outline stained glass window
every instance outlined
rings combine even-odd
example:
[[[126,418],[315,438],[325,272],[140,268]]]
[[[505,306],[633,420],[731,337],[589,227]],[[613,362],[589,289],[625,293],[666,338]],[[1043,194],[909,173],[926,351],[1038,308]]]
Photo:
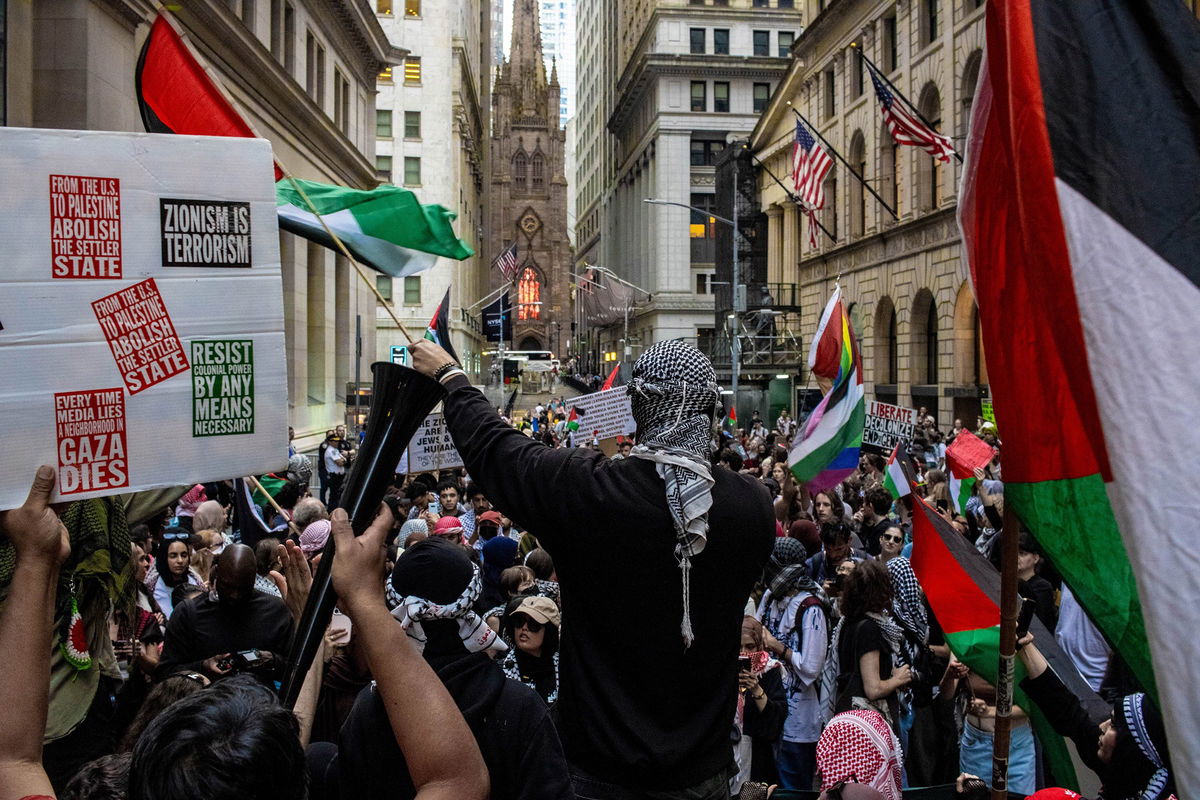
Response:
[[[540,319],[541,304],[540,297],[540,291],[541,287],[537,272],[532,267],[527,267],[521,272],[518,282],[518,299],[517,316],[518,320],[533,320]]]

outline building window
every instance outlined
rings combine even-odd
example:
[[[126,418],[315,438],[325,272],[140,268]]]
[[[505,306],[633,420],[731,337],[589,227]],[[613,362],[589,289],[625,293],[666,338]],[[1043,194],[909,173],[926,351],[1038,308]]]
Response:
[[[879,151],[880,167],[880,192],[884,199],[898,215],[902,212],[899,203],[901,194],[900,189],[901,166],[900,161],[901,153],[899,145],[895,142],[885,124],[880,127]],[[885,219],[891,219],[889,214]]]
[[[515,156],[513,160],[513,170],[514,190],[518,192],[523,192],[527,190],[528,165],[528,161],[523,151],[519,151]]]
[[[421,112],[417,111],[404,111],[404,138],[418,140],[421,138]]]
[[[421,305],[421,276],[407,276],[404,278],[403,291],[404,292],[403,301],[404,305]]]
[[[727,113],[730,109],[729,86],[731,85],[727,82],[714,82],[713,87],[714,111]]]
[[[405,0],[405,17],[421,17],[421,0]]]
[[[410,186],[421,186],[421,159],[418,157],[404,157],[404,184]]]
[[[982,59],[982,50],[976,50],[968,57],[964,71],[961,89],[960,136],[965,140],[969,131],[974,93],[976,91]]]
[[[393,303],[393,279],[390,275],[377,274],[375,277],[376,288],[382,298],[389,303]]]
[[[863,60],[858,49],[852,49],[847,56],[851,63],[851,89],[853,98],[861,97],[864,92],[865,85],[865,81]]]
[[[695,294],[700,295],[708,295],[714,292],[713,280],[715,276],[713,273],[697,272],[695,275]]]
[[[691,103],[690,107],[692,112],[702,112],[707,110],[706,82],[702,81],[691,81]]]
[[[706,51],[706,30],[702,28],[692,28],[690,31],[690,53],[695,54],[704,54]]]
[[[935,157],[921,151],[916,153],[918,164],[917,187],[918,211],[930,211],[936,209],[940,201],[940,174]],[[936,85],[931,82],[926,85],[921,94],[918,109],[934,130],[941,130],[941,109],[940,98]]]
[[[391,15],[393,12],[393,7],[392,0],[376,0],[376,14]]]
[[[729,29],[713,29],[714,54],[729,54]]]
[[[537,271],[531,267],[527,267],[521,272],[518,282],[518,292],[517,315],[518,320],[536,320],[541,318],[541,311],[540,290],[541,286]]]
[[[540,192],[544,190],[544,158],[540,153],[536,153],[531,160],[531,181],[532,191],[536,192]]]
[[[795,4],[795,0],[778,0],[777,8],[794,8]]]
[[[882,63],[883,71],[890,74],[897,69],[898,61],[897,18],[894,13],[882,19],[881,43],[882,47]]]
[[[837,178],[831,173],[824,182],[825,205],[822,211],[822,223],[835,243],[838,239],[837,190]]]
[[[251,33],[255,33],[256,23],[256,5],[255,0],[242,0],[240,8],[240,18],[245,26]],[[4,11],[0,8],[0,17]],[[1,7],[5,3],[0,3]]]
[[[404,66],[404,82],[407,84],[417,84],[421,83],[421,57],[409,56],[405,59]]]
[[[341,74],[340,70],[335,69],[334,84],[334,116],[335,126],[344,133],[349,134],[350,108],[350,86],[348,80]]]
[[[377,178],[384,182],[390,183],[392,180],[393,160],[392,156],[382,155],[376,155],[376,174]]]
[[[863,236],[865,229],[866,207],[866,199],[863,182],[851,176],[848,186],[850,198],[850,237],[855,238]],[[865,138],[861,131],[855,131],[851,139],[849,161],[852,168],[865,180],[867,168]]]
[[[707,140],[697,139],[691,140],[691,166],[714,166],[717,158],[726,146],[724,138]],[[693,195],[693,200],[691,204],[706,207],[703,202],[699,203],[695,202],[696,197],[709,198],[713,195]]]
[[[753,55],[758,56],[769,56],[770,48],[770,31],[756,30],[752,33],[753,39]]]
[[[690,211],[689,237],[693,239],[715,239],[715,220],[711,215],[716,211],[716,195],[712,193],[691,193],[690,198],[690,204],[695,210]]]
[[[834,117],[836,110],[836,103],[835,90],[836,86],[834,70],[832,66],[823,73],[824,81],[824,117],[829,118]]]
[[[7,66],[6,50],[7,34],[6,11],[6,0],[0,0],[0,126],[6,125],[7,97],[6,89],[7,83]]]
[[[920,43],[922,48],[928,46],[938,38],[939,32],[939,0],[920,0]]]
[[[313,32],[309,30],[306,35],[306,73],[305,77],[306,93],[319,105],[324,107],[325,49],[317,40]]]
[[[271,0],[270,11],[270,42],[269,46],[272,56],[278,60],[282,60],[282,40],[283,0]]]
[[[295,24],[295,10],[291,3],[285,3],[283,21],[283,64],[289,75],[295,75],[295,41],[296,37]]]
[[[761,113],[766,110],[770,96],[770,84],[764,83],[753,83],[753,109],[754,113]]]
[[[795,36],[794,32],[788,31],[780,31],[778,34],[778,56],[782,58],[788,58],[791,54],[791,49],[793,45]]]
[[[377,80],[383,83],[393,83],[393,66],[386,66],[379,74]]]
[[[769,7],[769,0],[753,0],[752,6],[755,7],[764,8]]]
[[[877,384],[896,385],[898,376],[898,345],[896,315],[894,306],[890,298],[885,297],[878,304],[875,319],[875,380]]]
[[[391,138],[393,134],[393,114],[391,110],[376,110],[376,137],[386,139]]]

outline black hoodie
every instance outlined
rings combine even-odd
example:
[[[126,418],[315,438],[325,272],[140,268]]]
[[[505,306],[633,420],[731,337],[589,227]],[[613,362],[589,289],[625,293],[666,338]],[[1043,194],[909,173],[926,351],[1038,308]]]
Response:
[[[547,707],[534,690],[506,678],[495,662],[484,653],[468,654],[461,646],[441,655],[426,654],[426,658],[453,697],[476,738],[490,775],[492,800],[574,799],[565,757]],[[402,800],[416,795],[401,752],[394,738],[382,699],[372,683],[361,692],[341,732],[338,759],[342,797],[348,800]],[[431,645],[436,645],[428,625]]]

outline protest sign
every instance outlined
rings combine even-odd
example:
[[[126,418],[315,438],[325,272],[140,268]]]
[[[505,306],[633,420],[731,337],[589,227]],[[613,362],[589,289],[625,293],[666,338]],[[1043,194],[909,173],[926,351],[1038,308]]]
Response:
[[[996,420],[995,419],[993,401],[989,400],[981,400],[981,415],[985,421],[989,422],[995,425]]]
[[[868,401],[863,436],[863,450],[885,455],[890,454],[897,444],[906,444],[911,442],[916,424],[916,410],[875,401]]]
[[[434,413],[426,417],[421,426],[411,440],[397,467],[397,474],[415,474],[459,467],[463,466],[463,461],[455,446],[441,413]]]
[[[6,432],[8,456],[0,470],[0,509],[21,505],[36,467],[46,462],[59,468],[54,499],[78,499],[282,470],[287,458],[287,390],[281,282],[271,149],[264,140],[0,128],[0,238],[6,250],[0,301],[0,420]]]
[[[579,427],[576,437],[576,444],[586,444],[594,438],[603,439],[625,435],[632,435],[636,429],[629,397],[625,386],[580,396],[571,401],[576,414]]]

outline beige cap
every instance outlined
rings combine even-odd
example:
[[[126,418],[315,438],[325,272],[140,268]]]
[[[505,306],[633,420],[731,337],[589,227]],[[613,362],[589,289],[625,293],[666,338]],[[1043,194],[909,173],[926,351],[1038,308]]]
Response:
[[[526,614],[533,620],[545,624],[551,624],[557,627],[561,627],[561,614],[555,602],[547,597],[533,596],[526,597],[512,613],[514,615],[520,613]]]

